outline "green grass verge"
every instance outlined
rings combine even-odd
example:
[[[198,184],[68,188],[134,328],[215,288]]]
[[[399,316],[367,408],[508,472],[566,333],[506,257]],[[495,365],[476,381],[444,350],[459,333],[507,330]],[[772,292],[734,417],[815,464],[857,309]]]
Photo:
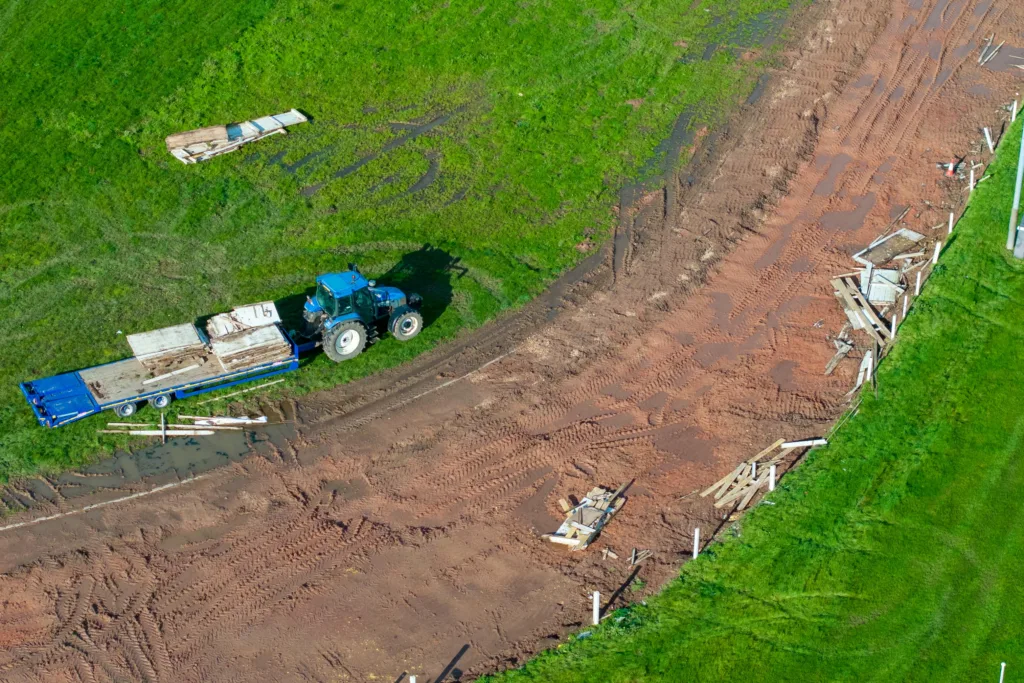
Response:
[[[599,243],[611,233],[618,189],[631,179],[659,171],[649,160],[681,111],[693,111],[692,128],[713,124],[750,91],[771,50],[750,61],[738,58],[743,46],[757,45],[793,0],[702,0],[689,6],[667,0],[560,2],[545,0],[482,4],[403,0],[373,5],[320,0],[186,0],[170,4],[147,0],[6,1],[0,3],[0,71],[6,75],[0,107],[0,368],[0,478],[73,466],[124,443],[95,435],[102,416],[49,432],[36,426],[18,391],[17,382],[123,358],[128,352],[122,335],[190,320],[243,303],[274,298],[294,312],[315,275],[357,261],[369,276],[408,287],[426,297],[429,327],[406,346],[388,340],[340,367],[318,358],[277,388],[292,394],[335,385],[397,363],[525,301],[585,255],[579,245]],[[185,167],[166,153],[162,137],[172,132],[291,109],[302,108],[316,121],[203,165]],[[409,126],[451,115],[429,132],[413,135]]]
[[[590,635],[539,656],[521,669],[485,679],[491,683],[544,683],[708,680],[823,681],[846,680],[997,680],[1001,660],[1018,670],[1024,667],[1024,648],[1018,635],[1024,627],[1024,595],[1019,566],[1024,553],[1024,411],[1024,264],[1010,258],[1004,247],[1020,134],[1019,124],[1001,148],[989,182],[979,187],[924,292],[900,331],[901,340],[878,370],[878,397],[865,391],[861,411],[839,430],[828,447],[812,451],[804,465],[785,478],[769,501],[752,511],[645,607],[622,610]]]

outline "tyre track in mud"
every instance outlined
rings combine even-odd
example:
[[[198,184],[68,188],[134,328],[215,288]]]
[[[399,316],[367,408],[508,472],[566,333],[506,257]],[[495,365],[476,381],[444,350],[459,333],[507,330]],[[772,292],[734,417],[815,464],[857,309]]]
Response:
[[[191,486],[0,535],[0,680],[26,680],[393,680],[404,671],[428,677],[449,666],[473,673],[513,664],[586,622],[591,589],[611,595],[631,573],[624,560],[633,546],[655,550],[639,573],[652,591],[672,576],[689,549],[693,527],[711,531],[722,524],[720,512],[679,497],[710,483],[774,439],[819,435],[842,408],[857,362],[848,360],[829,378],[821,373],[833,350],[825,337],[845,322],[828,285],[829,276],[849,269],[849,254],[873,239],[905,206],[912,206],[908,226],[924,232],[957,203],[959,188],[936,172],[933,161],[969,152],[982,124],[998,128],[996,109],[1022,82],[1016,75],[978,67],[972,51],[987,33],[1024,30],[1022,10],[1003,0],[835,0],[814,5],[762,96],[718,132],[699,138],[694,160],[676,182],[643,196],[627,218],[628,236],[613,263],[607,248],[540,301],[408,366],[300,403],[295,432],[271,434]],[[570,554],[535,537],[556,523],[558,498],[634,479],[625,508],[590,552]],[[601,547],[615,549],[621,560],[602,560]],[[991,95],[969,94],[980,83]]]

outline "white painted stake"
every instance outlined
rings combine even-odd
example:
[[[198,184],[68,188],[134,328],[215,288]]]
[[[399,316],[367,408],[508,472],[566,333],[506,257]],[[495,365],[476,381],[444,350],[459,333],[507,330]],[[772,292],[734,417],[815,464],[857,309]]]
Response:
[[[772,492],[775,488],[776,482],[776,465],[770,465],[769,473],[768,490]]]
[[[932,261],[932,265],[936,265],[939,257],[942,245],[942,242],[937,242],[935,246],[935,250]]]
[[[798,448],[818,446],[823,446],[828,444],[827,440],[823,438],[814,438],[805,440],[797,441],[785,442],[779,446],[783,449]]]
[[[409,677],[410,683],[416,683],[416,681],[417,677],[414,675],[412,675]]]
[[[756,463],[751,463],[751,478],[754,479],[756,478]]]
[[[693,549],[692,558],[695,559],[697,558],[699,554],[700,532],[699,528],[695,528],[694,533]]]
[[[893,316],[891,322],[891,336],[893,340],[896,335],[897,329],[898,313],[894,311]]]
[[[948,234],[952,234],[952,233],[954,226],[954,214],[952,211],[949,216],[949,219]]]
[[[1014,99],[1011,114],[1011,123],[1015,122],[1017,116],[1018,108],[1018,101]]]
[[[598,625],[600,620],[600,593],[596,590],[593,594],[593,625]]]
[[[1007,663],[1003,662],[1001,664],[1001,669],[1000,674],[999,683],[1003,683],[1004,679],[1006,664]]]
[[[973,167],[970,169],[969,192],[972,193],[975,187],[975,171]]]
[[[903,304],[903,317],[905,321],[907,315],[909,302],[909,297],[906,295],[904,295]]]
[[[916,297],[920,295],[921,285],[922,279],[922,275],[919,270],[917,273],[916,279],[915,292],[914,296]]]
[[[987,145],[990,150],[990,153],[994,153],[994,147],[992,138],[989,130],[987,127],[983,129],[986,140]]]

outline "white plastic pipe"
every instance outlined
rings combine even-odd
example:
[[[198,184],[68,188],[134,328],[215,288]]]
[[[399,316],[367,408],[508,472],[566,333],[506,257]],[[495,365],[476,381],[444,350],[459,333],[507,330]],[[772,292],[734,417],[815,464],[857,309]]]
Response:
[[[416,681],[417,677],[415,675],[411,675],[409,679],[410,683],[416,683]]]
[[[772,491],[775,489],[776,481],[776,465],[771,465],[769,471],[768,491]]]
[[[922,275],[919,269],[916,277],[915,292],[914,296],[916,297],[920,295]]]
[[[942,242],[937,242],[935,246],[935,250],[932,261],[932,265],[936,265],[939,257],[942,245]]]
[[[948,234],[952,234],[952,233],[954,226],[954,213],[952,212],[951,211],[949,217]]]
[[[692,558],[695,559],[698,557],[699,553],[700,536],[700,532],[699,528],[695,528],[694,533],[693,547]]]
[[[597,590],[592,595],[593,625],[598,625],[600,620],[600,594]]]
[[[972,193],[975,187],[975,172],[973,166],[970,170],[969,188],[969,192]]]
[[[891,322],[891,338],[894,339],[897,331],[898,313],[894,311],[893,316]]]
[[[987,145],[990,150],[990,153],[994,153],[994,146],[993,142],[989,128],[986,127],[983,129],[986,140]]]
[[[903,317],[905,321],[907,315],[909,302],[909,297],[905,294],[903,298]]]
[[[1004,681],[1004,676],[1005,672],[1006,664],[1007,663],[1003,662],[1001,664],[1001,669],[1000,674],[999,683],[1003,683]]]
[[[1017,116],[1018,108],[1018,101],[1014,100],[1012,105],[1011,118],[1011,123],[1015,122]]]
[[[1018,225],[1017,221],[1021,196],[1022,184],[1024,184],[1024,138],[1022,140],[1018,164],[1014,198],[1011,210],[1011,215],[1007,241],[1007,249],[1013,250],[1016,240],[1016,229]]]
[[[827,440],[823,438],[818,438],[814,439],[811,439],[799,441],[785,442],[781,445],[781,449],[799,448],[803,447],[827,445]]]
[[[756,478],[756,463],[751,463],[751,478]]]

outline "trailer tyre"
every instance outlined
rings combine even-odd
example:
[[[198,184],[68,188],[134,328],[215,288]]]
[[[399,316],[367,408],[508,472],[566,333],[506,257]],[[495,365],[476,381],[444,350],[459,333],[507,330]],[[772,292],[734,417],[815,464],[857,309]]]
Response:
[[[119,417],[126,418],[133,416],[137,411],[137,405],[134,403],[125,403],[117,406],[114,410],[115,414]]]
[[[324,334],[323,347],[325,353],[333,362],[340,362],[351,359],[359,355],[366,346],[367,334],[366,327],[358,321],[350,321],[344,323],[340,323]]]
[[[170,394],[163,394],[149,399],[149,404],[154,408],[161,410],[167,408],[170,404],[172,400]]]
[[[391,317],[389,323],[389,329],[392,335],[399,341],[406,341],[410,340],[419,334],[423,327],[423,319],[421,314],[417,311],[409,307],[401,307],[394,312]]]

